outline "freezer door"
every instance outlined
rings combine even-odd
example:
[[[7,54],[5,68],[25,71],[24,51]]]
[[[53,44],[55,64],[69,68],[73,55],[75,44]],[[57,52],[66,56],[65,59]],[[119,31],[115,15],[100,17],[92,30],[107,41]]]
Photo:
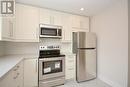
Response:
[[[87,32],[78,32],[77,35],[77,48],[96,48],[96,37],[95,33]]]
[[[76,76],[77,82],[80,82],[93,79],[96,78],[96,64],[97,66],[96,61],[96,49],[92,49],[91,51],[91,49],[87,50],[83,49],[78,49],[76,61],[77,63],[76,69],[77,73],[76,71]]]

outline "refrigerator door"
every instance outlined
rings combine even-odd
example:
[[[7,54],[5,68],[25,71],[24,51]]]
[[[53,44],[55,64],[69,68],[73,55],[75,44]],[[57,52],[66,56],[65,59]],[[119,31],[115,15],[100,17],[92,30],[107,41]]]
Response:
[[[96,48],[96,37],[95,33],[87,32],[78,32],[76,37],[77,39],[77,48]]]
[[[77,54],[77,59],[76,60],[77,64],[76,68],[77,66],[76,70],[77,72],[76,75],[77,73],[76,78],[77,82],[80,82],[93,79],[96,78],[96,49],[78,49]]]

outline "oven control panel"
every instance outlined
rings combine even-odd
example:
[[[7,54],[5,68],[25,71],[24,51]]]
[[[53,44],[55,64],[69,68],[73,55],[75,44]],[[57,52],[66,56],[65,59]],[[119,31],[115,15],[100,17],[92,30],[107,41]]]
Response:
[[[55,49],[60,50],[61,47],[58,45],[53,45],[49,46],[40,46],[39,49],[42,50],[57,50]]]

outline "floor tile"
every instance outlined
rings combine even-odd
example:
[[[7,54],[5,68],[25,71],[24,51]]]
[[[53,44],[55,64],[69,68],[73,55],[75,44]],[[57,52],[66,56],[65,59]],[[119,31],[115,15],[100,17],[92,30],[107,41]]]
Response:
[[[75,82],[77,81],[71,80],[67,80],[64,85],[58,86],[56,87],[112,87],[110,86],[98,79],[93,80],[79,83]]]

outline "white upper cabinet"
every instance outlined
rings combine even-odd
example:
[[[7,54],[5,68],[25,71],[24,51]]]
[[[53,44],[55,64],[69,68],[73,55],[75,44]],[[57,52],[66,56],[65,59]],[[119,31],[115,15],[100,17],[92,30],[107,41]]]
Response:
[[[52,20],[51,19],[50,10],[40,8],[40,23],[46,24],[50,24]]]
[[[60,12],[52,11],[53,10],[44,9],[40,8],[40,23],[42,24],[46,24],[57,25],[61,26],[62,22],[61,24],[61,16]]]
[[[1,40],[8,41],[9,41],[13,40],[14,36],[14,17],[1,17],[1,21],[0,26],[1,24],[0,28],[1,26]]]
[[[72,18],[72,28],[83,30],[89,30],[89,18],[87,17],[74,15],[70,18]]]
[[[71,15],[69,14],[64,14],[66,13],[62,14],[62,42],[72,42],[72,33],[71,20]]]
[[[80,31],[89,32],[89,17],[74,15],[61,12],[51,10],[42,8],[39,8],[31,6],[20,4],[19,5],[17,2],[16,7],[15,17],[5,18],[0,17],[0,40],[12,41],[21,42],[39,42],[39,24],[46,24],[62,26],[63,28],[62,34],[63,38],[62,37],[62,42],[71,42],[72,40],[72,32],[75,31]]]
[[[52,24],[60,26],[62,26],[62,14],[59,12],[55,11],[51,11],[51,16],[52,14],[51,18],[52,16]]]
[[[21,42],[38,42],[39,40],[39,8],[34,7],[20,4],[16,4],[16,21],[15,36],[15,40]]]
[[[89,30],[89,19],[90,18],[86,17],[81,16],[80,19],[80,25],[81,29],[85,29]]]

